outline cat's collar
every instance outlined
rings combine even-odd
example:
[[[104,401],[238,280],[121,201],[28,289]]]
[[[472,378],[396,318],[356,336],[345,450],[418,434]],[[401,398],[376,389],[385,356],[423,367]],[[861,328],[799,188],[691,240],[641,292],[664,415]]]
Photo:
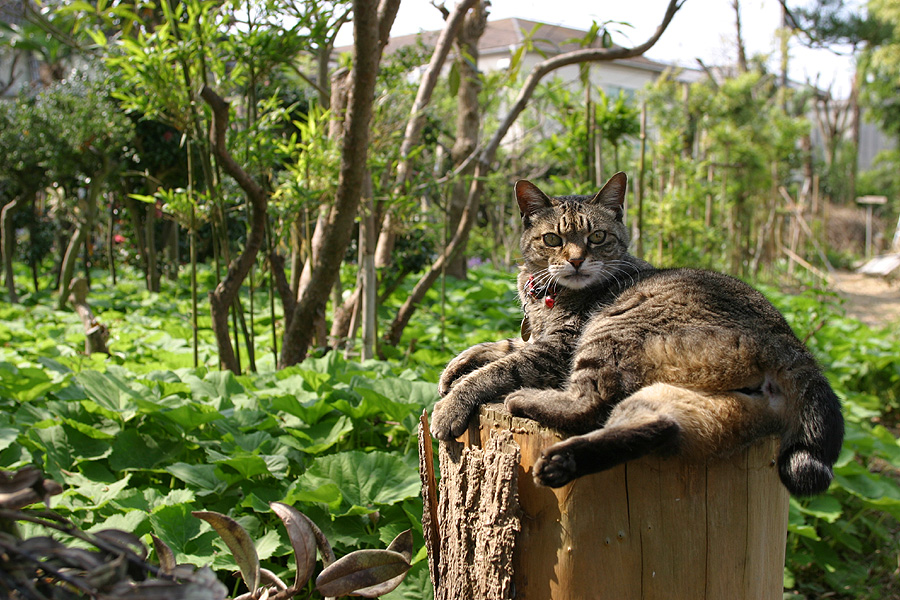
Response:
[[[536,280],[534,275],[529,274],[528,279],[525,284],[524,289],[527,295],[538,300],[543,299],[545,306],[552,309],[555,304],[558,291],[555,282],[541,284]]]

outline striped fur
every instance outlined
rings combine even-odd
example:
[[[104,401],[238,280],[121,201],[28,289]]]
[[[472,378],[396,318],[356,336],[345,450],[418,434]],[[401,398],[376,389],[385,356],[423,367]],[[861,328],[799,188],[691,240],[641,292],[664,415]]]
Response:
[[[548,449],[535,468],[535,478],[544,485],[559,487],[580,476],[602,470],[649,453],[675,454],[694,459],[725,456],[766,435],[780,434],[782,442],[778,460],[780,479],[792,494],[817,494],[827,489],[843,438],[843,422],[839,402],[809,351],[794,335],[784,318],[760,293],[736,279],[713,272],[690,269],[659,270],[627,253],[628,233],[621,219],[626,177],[619,172],[596,196],[548,197],[529,182],[517,182],[516,193],[523,218],[522,247],[524,262],[519,278],[520,298],[531,330],[530,340],[507,340],[473,346],[449,363],[440,380],[441,400],[435,407],[431,431],[442,440],[460,436],[478,404],[503,398],[511,412],[575,435]],[[545,296],[553,289],[552,302]]]

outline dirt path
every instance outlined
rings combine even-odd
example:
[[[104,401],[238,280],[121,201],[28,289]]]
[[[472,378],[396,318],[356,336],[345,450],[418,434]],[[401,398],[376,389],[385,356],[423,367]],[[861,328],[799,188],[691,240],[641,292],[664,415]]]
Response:
[[[832,288],[845,300],[845,308],[849,316],[856,318],[871,326],[900,325],[900,283],[891,283],[882,278],[845,271],[836,271],[831,274],[833,278]]]

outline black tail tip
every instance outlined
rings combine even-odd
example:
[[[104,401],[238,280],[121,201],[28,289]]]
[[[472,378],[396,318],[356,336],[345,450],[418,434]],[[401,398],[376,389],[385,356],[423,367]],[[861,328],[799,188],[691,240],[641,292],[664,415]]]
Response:
[[[814,456],[807,450],[802,448],[782,453],[779,459],[779,474],[782,482],[791,494],[797,496],[809,496],[826,492],[834,476],[831,466]]]

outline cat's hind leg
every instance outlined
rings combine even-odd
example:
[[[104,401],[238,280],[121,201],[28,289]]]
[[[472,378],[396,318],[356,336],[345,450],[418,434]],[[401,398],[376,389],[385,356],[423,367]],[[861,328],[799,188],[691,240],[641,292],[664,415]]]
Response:
[[[546,449],[535,465],[534,477],[542,486],[559,487],[580,476],[605,470],[625,462],[650,454],[677,455],[696,460],[726,455],[765,435],[779,431],[779,420],[763,395],[738,392],[706,393],[667,384],[655,384],[640,390],[617,405],[612,411],[604,427],[586,434],[568,438]]]
[[[551,487],[560,487],[581,476],[606,470],[624,462],[655,452],[668,453],[676,448],[681,429],[677,422],[665,416],[658,416],[642,423],[621,427],[607,427],[585,434],[571,437],[550,447],[544,451],[534,467],[534,477],[539,484]]]

